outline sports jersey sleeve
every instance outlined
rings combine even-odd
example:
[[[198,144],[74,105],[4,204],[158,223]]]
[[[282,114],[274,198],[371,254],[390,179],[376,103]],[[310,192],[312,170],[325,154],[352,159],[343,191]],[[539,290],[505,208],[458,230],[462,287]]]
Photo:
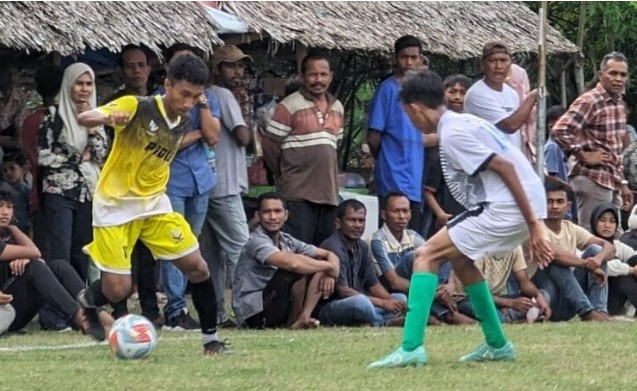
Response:
[[[456,167],[460,169],[469,175],[475,175],[484,170],[492,159],[497,155],[492,149],[476,138],[472,130],[460,130],[450,129],[443,137],[441,144],[447,159]]]
[[[133,118],[137,112],[138,104],[138,99],[134,96],[129,95],[117,99],[95,109],[105,116],[108,116],[114,113],[120,112],[129,114],[129,118]],[[116,132],[122,130],[125,126],[116,126],[115,129]]]

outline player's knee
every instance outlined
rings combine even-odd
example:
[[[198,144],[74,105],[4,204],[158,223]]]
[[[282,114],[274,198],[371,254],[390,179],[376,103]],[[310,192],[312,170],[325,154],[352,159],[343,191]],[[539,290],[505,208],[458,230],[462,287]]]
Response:
[[[434,254],[430,246],[424,245],[415,250],[414,254],[413,265],[413,270],[416,271],[431,270],[432,267],[434,267],[436,271],[442,262],[438,259],[434,257]]]
[[[125,299],[129,297],[131,293],[131,284],[122,282],[116,285],[110,284],[102,284],[102,289],[104,294],[108,299],[109,301],[114,302],[118,302]]]
[[[209,270],[207,264],[203,262],[198,262],[191,267],[187,272],[186,270],[186,275],[189,281],[193,283],[198,283],[206,281],[210,276]]]

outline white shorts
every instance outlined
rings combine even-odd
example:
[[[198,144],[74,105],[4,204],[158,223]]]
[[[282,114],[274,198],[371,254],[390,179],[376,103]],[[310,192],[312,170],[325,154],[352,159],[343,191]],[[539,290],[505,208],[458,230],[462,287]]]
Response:
[[[452,242],[462,254],[475,261],[487,254],[496,256],[503,255],[523,243],[528,238],[528,227],[516,204],[490,204],[486,203],[465,211],[448,222],[447,227]]]

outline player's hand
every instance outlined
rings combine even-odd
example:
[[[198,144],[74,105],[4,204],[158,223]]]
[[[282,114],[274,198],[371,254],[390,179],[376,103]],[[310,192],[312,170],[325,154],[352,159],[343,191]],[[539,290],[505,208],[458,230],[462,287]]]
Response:
[[[325,275],[323,275],[320,279],[318,289],[322,294],[323,299],[327,299],[333,294],[335,286],[335,279],[332,277]]]
[[[578,156],[579,160],[581,160],[583,164],[587,166],[594,167],[607,164],[610,160],[610,154],[605,151],[591,151],[587,152],[585,151],[581,151]]]
[[[538,265],[540,269],[543,269],[551,263],[553,255],[552,251],[544,236],[544,232],[541,222],[536,221],[529,225],[529,236],[527,244],[529,255],[529,259],[534,260]]]
[[[12,274],[19,276],[23,274],[24,274],[26,266],[30,261],[29,259],[17,259],[15,260],[10,262],[9,264]]]
[[[404,302],[392,299],[387,299],[382,301],[381,308],[382,308],[391,313],[398,313],[405,314],[407,309],[406,304]]]
[[[607,279],[606,273],[600,268],[597,268],[597,269],[590,271],[591,276],[593,277],[600,287],[604,287],[606,285]]]
[[[124,125],[128,123],[130,119],[130,114],[125,112],[112,112],[108,117],[108,124],[112,126],[119,126]]]
[[[6,294],[1,291],[0,292],[0,305],[5,305],[9,303],[13,300],[13,296],[8,294]]]
[[[534,306],[533,300],[526,297],[519,297],[514,299],[510,299],[509,307],[517,311],[522,312],[526,312],[531,308]]]
[[[625,184],[621,186],[621,194],[623,203],[622,205],[622,209],[628,211],[629,211],[633,204],[634,199],[633,198],[633,194],[628,185]]]

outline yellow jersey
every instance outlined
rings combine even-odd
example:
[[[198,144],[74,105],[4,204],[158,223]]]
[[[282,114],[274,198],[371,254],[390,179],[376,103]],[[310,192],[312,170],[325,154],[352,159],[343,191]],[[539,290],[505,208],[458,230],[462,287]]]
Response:
[[[125,96],[95,109],[106,116],[116,112],[127,112],[131,119],[126,125],[114,127],[115,135],[110,153],[100,175],[93,202],[93,225],[99,227],[119,225],[137,219],[152,215],[172,212],[170,201],[165,193],[169,175],[170,164],[179,149],[182,138],[189,127],[187,117],[179,118],[174,122],[169,121],[161,96],[157,95],[152,97]]]

